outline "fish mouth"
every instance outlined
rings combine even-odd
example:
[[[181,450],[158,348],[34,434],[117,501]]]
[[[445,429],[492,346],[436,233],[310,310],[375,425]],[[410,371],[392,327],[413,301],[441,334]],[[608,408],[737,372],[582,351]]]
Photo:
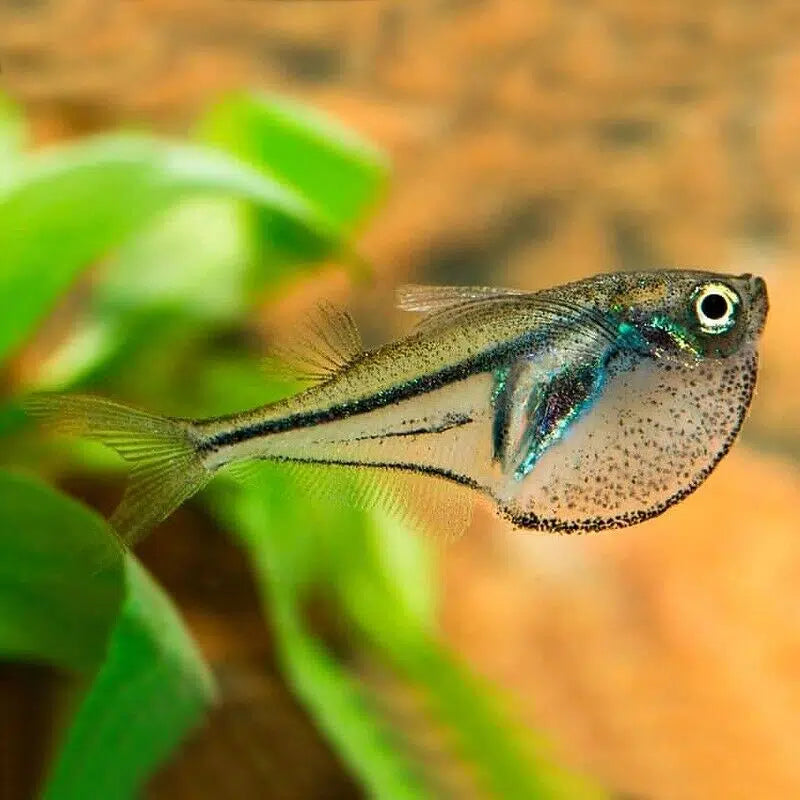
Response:
[[[751,314],[755,317],[756,324],[754,327],[754,332],[757,336],[763,331],[769,307],[769,302],[766,285],[765,281],[760,277],[748,273],[741,276],[741,280],[746,281],[747,292]]]

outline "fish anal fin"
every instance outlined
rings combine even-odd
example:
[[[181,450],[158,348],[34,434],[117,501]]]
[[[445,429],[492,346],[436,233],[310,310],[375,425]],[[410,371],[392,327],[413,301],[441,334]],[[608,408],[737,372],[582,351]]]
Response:
[[[600,395],[605,373],[604,364],[610,351],[608,344],[589,329],[587,336],[578,327],[560,338],[557,352],[572,353],[574,357],[562,364],[554,364],[543,358],[521,358],[504,369],[496,371],[492,402],[494,410],[492,433],[493,460],[501,465],[503,472],[517,480],[525,478],[548,449],[559,441]]]
[[[289,468],[304,496],[311,499],[322,498],[365,510],[377,508],[421,533],[445,540],[453,540],[462,535],[471,522],[474,495],[472,491],[444,478],[420,474],[405,470],[379,467],[319,464],[300,462],[282,462],[281,466]]]
[[[245,484],[257,479],[260,477],[264,462],[256,459],[250,459],[241,461],[234,461],[227,464],[222,468],[222,472],[237,482]]]
[[[444,541],[451,541],[461,537],[470,526],[475,498],[474,491],[441,477],[421,475],[408,471],[394,471],[393,475],[380,476],[373,479],[389,481],[389,491],[400,506],[399,516],[416,530]]]
[[[184,420],[156,416],[101,398],[81,395],[37,394],[27,399],[25,406],[28,413],[47,429],[57,433],[79,436],[99,441],[113,449],[132,465],[128,486],[110,521],[123,546],[129,547],[170,514],[184,501],[204,487],[211,478],[192,442],[190,423]]]
[[[532,470],[543,453],[566,433],[570,425],[580,417],[598,395],[602,386],[602,372],[600,368],[585,365],[574,370],[564,370],[553,377],[546,385],[540,384],[530,396],[526,415],[528,422],[516,452],[510,455],[516,478],[521,480]]]
[[[294,377],[300,380],[312,382],[322,382],[332,377],[358,359],[363,354],[363,345],[359,331],[349,312],[327,303],[321,303],[301,326],[300,333],[281,338],[273,346],[264,364],[265,369],[272,374]]]

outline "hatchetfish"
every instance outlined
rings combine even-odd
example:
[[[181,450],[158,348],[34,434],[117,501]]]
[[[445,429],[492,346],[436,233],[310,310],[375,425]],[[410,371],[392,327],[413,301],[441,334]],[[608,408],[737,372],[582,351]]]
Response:
[[[409,336],[366,352],[350,315],[328,309],[315,341],[307,345],[305,362],[316,381],[294,396],[249,411],[203,420],[162,417],[90,396],[43,394],[28,398],[28,411],[57,430],[101,440],[134,464],[130,484],[111,522],[126,544],[138,539],[226,467],[254,460],[351,468],[400,487],[404,475],[443,485],[467,487],[492,499],[500,513],[518,527],[557,532],[581,532],[629,526],[659,514],[697,489],[727,452],[738,433],[752,399],[757,371],[757,347],[769,307],[764,280],[747,274],[736,277],[697,271],[663,271],[643,273],[610,273],[538,292],[493,288],[408,286],[397,291],[400,308],[428,313]]]

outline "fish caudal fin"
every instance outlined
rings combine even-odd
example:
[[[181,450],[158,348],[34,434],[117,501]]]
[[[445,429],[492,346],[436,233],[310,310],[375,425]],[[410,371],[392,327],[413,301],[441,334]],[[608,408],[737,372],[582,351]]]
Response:
[[[97,397],[77,395],[37,394],[28,398],[25,403],[26,411],[46,428],[55,432],[97,440],[110,447],[133,465],[130,479],[122,500],[110,519],[111,524],[124,545],[130,546],[171,513],[184,501],[204,487],[212,477],[194,446],[188,421],[174,418],[160,417]]]

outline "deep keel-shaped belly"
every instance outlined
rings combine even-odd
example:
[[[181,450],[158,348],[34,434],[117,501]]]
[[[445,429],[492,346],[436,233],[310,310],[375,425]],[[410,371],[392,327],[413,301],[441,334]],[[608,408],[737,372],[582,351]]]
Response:
[[[496,500],[505,514],[518,526],[565,532],[606,529],[634,524],[656,515],[694,491],[727,452],[738,433],[751,399],[756,377],[756,353],[751,349],[734,358],[703,361],[692,366],[662,363],[646,357],[625,365],[611,363],[602,390],[587,412],[578,417],[561,438],[546,451],[526,477],[497,488]]]

